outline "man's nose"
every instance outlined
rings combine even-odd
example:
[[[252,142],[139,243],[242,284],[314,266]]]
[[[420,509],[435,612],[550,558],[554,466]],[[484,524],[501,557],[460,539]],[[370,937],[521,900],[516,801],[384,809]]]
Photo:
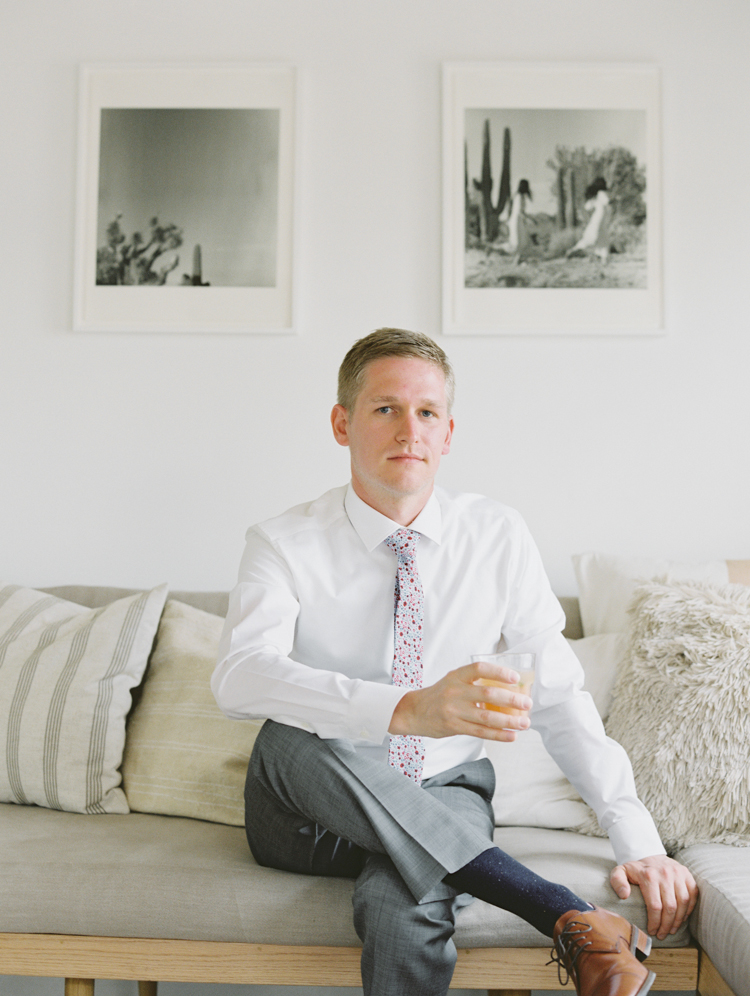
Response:
[[[419,420],[416,413],[405,413],[399,424],[397,438],[404,441],[416,441],[419,437]]]

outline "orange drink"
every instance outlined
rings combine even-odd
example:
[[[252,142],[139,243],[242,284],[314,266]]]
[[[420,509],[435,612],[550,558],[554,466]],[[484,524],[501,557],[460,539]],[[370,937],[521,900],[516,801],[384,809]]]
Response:
[[[472,663],[481,661],[498,664],[516,671],[519,675],[519,681],[514,686],[500,680],[485,678],[479,678],[474,681],[474,685],[500,687],[514,690],[531,697],[531,689],[535,676],[535,654],[480,654],[471,656]],[[523,715],[527,711],[508,706],[500,706],[488,703],[482,703],[484,708],[510,715]]]

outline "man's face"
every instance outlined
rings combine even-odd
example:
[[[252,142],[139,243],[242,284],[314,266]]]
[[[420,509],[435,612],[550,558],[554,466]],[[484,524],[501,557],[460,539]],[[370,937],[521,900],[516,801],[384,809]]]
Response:
[[[336,404],[332,413],[334,435],[339,443],[350,448],[353,487],[358,495],[377,510],[391,509],[394,501],[423,497],[423,504],[430,495],[441,457],[449,452],[453,423],[447,409],[444,374],[438,366],[422,359],[409,357],[386,357],[371,362],[365,369],[363,385],[351,412]]]

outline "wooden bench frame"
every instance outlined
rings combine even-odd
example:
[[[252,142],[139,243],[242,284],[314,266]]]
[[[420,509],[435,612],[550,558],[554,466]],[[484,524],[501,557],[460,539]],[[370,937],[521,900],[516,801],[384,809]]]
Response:
[[[95,979],[123,979],[139,981],[139,996],[156,996],[157,981],[314,986],[361,986],[359,948],[264,945],[230,942],[104,937],[69,935],[0,933],[0,974],[65,978],[65,996],[93,996]],[[531,990],[560,990],[556,966],[550,965],[548,948],[460,948],[452,988],[487,990],[491,996],[530,996]],[[735,996],[708,958],[695,943],[683,948],[654,948],[648,963],[657,976],[652,992],[668,990],[697,990],[700,996]]]

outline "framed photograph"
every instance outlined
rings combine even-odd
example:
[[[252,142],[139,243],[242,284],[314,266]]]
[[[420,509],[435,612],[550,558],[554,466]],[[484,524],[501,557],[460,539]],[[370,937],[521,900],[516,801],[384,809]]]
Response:
[[[443,79],[444,161],[443,330],[445,334],[648,334],[662,331],[662,251],[659,72],[648,65],[481,63],[445,63]]]
[[[143,65],[83,65],[80,76],[80,119],[75,261],[74,330],[107,332],[291,332],[293,328],[293,262],[295,182],[295,72],[291,66],[272,64]]]

